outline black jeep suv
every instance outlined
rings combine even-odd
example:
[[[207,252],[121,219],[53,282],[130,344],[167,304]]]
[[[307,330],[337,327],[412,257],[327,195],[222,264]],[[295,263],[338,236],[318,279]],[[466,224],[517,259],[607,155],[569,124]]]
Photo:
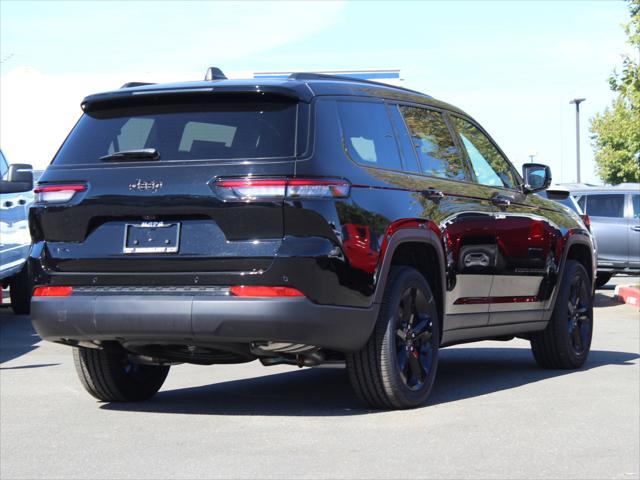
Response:
[[[534,194],[552,180],[547,166],[527,163],[522,178],[482,127],[462,110],[415,91],[356,79],[301,73],[282,79],[228,80],[218,71],[210,81],[173,84],[128,84],[119,90],[85,97],[82,116],[39,181],[29,223],[34,242],[30,263],[36,286],[32,306],[33,323],[41,338],[73,346],[78,374],[87,391],[102,401],[146,400],[159,390],[172,363],[219,364],[259,360],[266,365],[288,363],[305,366],[344,361],[357,396],[373,408],[410,408],[424,403],[435,381],[439,347],[485,339],[529,338],[536,361],[545,368],[579,368],[587,359],[592,335],[592,299],[595,262],[592,238],[578,216]]]

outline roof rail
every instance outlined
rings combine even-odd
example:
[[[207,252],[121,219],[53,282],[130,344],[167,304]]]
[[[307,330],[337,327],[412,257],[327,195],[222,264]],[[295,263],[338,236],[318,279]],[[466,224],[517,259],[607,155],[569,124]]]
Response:
[[[147,82],[128,82],[124,84],[119,88],[128,88],[142,86],[148,85],[152,85],[155,83]]]
[[[303,81],[308,80],[325,80],[338,81],[369,84],[388,88],[397,89],[432,98],[430,96],[418,91],[402,87],[375,81],[340,75],[334,75],[315,73],[301,72],[291,73],[288,78],[294,80],[299,80]]]
[[[205,77],[205,81],[219,80],[223,80],[227,79],[226,75],[219,68],[215,67],[209,67],[206,73]]]

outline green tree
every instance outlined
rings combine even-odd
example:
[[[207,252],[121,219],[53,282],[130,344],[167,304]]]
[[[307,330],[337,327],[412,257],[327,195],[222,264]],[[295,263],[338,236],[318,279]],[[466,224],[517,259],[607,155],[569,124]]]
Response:
[[[595,158],[599,176],[607,183],[616,184],[624,182],[640,182],[640,62],[627,55],[623,59],[621,73],[614,71],[609,80],[610,88],[619,94],[611,106],[605,109],[603,113],[595,115],[591,121],[591,137],[595,153]],[[628,38],[628,43],[640,54],[640,0],[629,0],[631,20],[624,28]]]

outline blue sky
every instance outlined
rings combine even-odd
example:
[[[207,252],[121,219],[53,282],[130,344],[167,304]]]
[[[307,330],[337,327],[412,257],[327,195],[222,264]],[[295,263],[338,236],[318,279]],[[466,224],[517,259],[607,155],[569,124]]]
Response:
[[[21,2],[0,1],[0,57],[3,61],[0,72],[0,143],[11,160],[46,165],[80,112],[78,106],[82,97],[90,92],[117,87],[126,80],[171,80],[200,79],[209,64],[236,75],[267,70],[400,68],[404,84],[460,106],[480,121],[518,166],[534,151],[537,161],[550,164],[557,181],[575,181],[575,119],[569,100],[576,96],[587,97],[582,109],[583,180],[597,182],[587,130],[587,118],[606,107],[612,98],[606,78],[620,61],[620,54],[629,50],[620,24],[628,20],[628,8],[623,1],[525,2],[296,2]],[[41,142],[33,142],[34,128]]]

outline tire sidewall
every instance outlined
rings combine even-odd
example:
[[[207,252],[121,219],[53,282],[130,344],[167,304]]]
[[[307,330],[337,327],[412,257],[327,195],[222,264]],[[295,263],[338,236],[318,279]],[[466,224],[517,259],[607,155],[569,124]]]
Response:
[[[421,291],[427,300],[429,310],[428,314],[432,317],[432,332],[434,338],[440,339],[439,324],[437,310],[432,292],[424,277],[415,269],[407,267],[399,270],[398,274],[394,276],[390,290],[390,295],[384,309],[384,332],[382,348],[382,355],[387,358],[392,371],[385,379],[389,383],[388,390],[394,392],[391,401],[399,407],[414,406],[424,403],[432,390],[437,370],[438,360],[438,342],[434,343],[432,364],[428,375],[422,387],[418,390],[412,390],[406,385],[401,376],[398,365],[395,340],[397,327],[395,314],[403,294],[408,288],[415,287]]]
[[[593,298],[589,290],[590,282],[587,272],[579,262],[572,261],[567,264],[562,284],[562,289],[559,293],[553,313],[552,323],[556,337],[561,347],[559,350],[560,355],[565,356],[569,363],[576,368],[584,364],[589,354],[593,333]],[[581,354],[574,351],[568,329],[568,304],[571,288],[574,278],[579,275],[582,276],[582,288],[587,288],[588,310],[588,314],[590,321],[590,328],[584,351]]]

